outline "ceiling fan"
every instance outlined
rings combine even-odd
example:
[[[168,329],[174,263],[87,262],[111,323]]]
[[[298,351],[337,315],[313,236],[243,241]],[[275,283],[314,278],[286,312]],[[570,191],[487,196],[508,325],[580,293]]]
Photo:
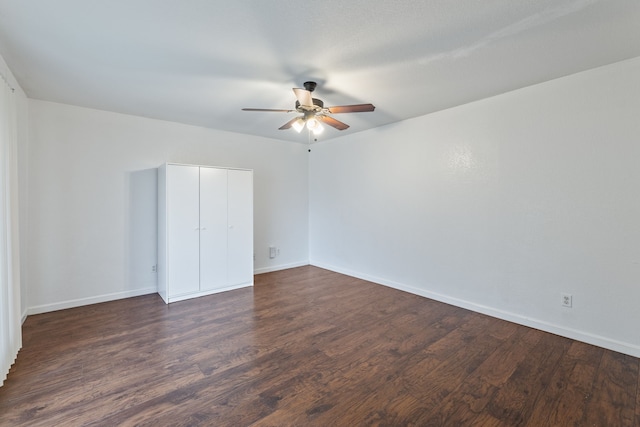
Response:
[[[324,107],[324,103],[319,99],[312,97],[312,92],[316,89],[317,83],[312,81],[308,81],[303,84],[304,88],[292,88],[297,99],[295,105],[295,109],[275,109],[243,108],[242,111],[285,112],[297,112],[303,114],[292,119],[279,128],[279,130],[285,130],[292,127],[299,133],[305,126],[316,135],[320,134],[323,130],[321,122],[340,130],[345,130],[350,126],[328,115],[330,114],[364,112],[374,111],[375,106],[371,104],[362,104],[328,107]]]

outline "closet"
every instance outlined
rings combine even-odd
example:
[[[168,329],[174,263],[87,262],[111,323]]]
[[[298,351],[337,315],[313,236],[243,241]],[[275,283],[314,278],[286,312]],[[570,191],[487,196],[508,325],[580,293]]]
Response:
[[[166,303],[253,285],[253,172],[249,170],[167,163],[158,169],[158,292]]]

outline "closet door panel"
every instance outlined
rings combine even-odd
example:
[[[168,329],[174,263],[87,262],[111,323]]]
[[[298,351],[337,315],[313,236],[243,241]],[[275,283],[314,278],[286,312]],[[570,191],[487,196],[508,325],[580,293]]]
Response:
[[[167,178],[166,182],[167,188],[167,244],[170,249],[167,261],[167,270],[169,287],[168,292],[171,297],[199,291],[199,168],[192,166],[180,166],[168,165],[167,170]]]
[[[228,177],[228,264],[228,284],[232,286],[253,281],[253,176],[252,171],[234,170],[228,170]]]
[[[208,290],[223,288],[227,285],[227,169],[200,167],[200,174],[200,290]]]

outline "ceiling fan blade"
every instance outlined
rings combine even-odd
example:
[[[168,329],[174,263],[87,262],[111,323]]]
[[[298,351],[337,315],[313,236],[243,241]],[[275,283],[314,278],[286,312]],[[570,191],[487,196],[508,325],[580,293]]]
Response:
[[[375,110],[375,106],[371,104],[357,104],[355,105],[350,105],[340,106],[328,107],[328,111],[333,114],[340,113],[368,112]]]
[[[296,110],[278,109],[270,109],[250,108],[243,108],[242,111],[251,111],[270,112],[292,112]]]
[[[299,117],[295,117],[280,127],[279,130],[283,130],[290,129],[295,121],[299,119]]]
[[[317,116],[317,118],[328,125],[333,127],[339,130],[344,130],[350,127],[346,124],[331,117],[327,116]]]
[[[293,88],[293,90],[298,101],[301,106],[314,106],[311,94],[311,92],[307,90],[299,88]]]

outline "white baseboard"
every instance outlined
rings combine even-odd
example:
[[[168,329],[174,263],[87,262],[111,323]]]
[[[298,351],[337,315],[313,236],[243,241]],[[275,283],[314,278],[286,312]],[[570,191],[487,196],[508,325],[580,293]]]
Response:
[[[31,315],[66,309],[87,305],[105,302],[155,293],[157,292],[157,287],[150,287],[146,288],[101,295],[85,298],[71,300],[37,306],[32,306],[27,309],[27,315]]]
[[[169,299],[164,302],[168,304],[175,302],[182,301],[204,296],[216,294],[233,290],[245,288],[254,286],[254,282],[252,281],[250,282],[244,283],[223,288],[216,289],[210,290],[194,293],[190,293],[172,297],[168,298]]]
[[[640,357],[640,346],[577,330],[556,325],[542,320],[530,318],[514,313],[437,293],[436,293],[388,280],[314,261],[310,261],[310,265],[322,268],[378,284],[410,293],[455,306],[490,316],[547,332],[625,354],[635,357]]]
[[[23,324],[28,315],[32,315],[71,308],[104,302],[150,294],[158,292],[156,287],[150,287],[136,290],[107,294],[84,298],[36,306],[28,307],[26,313],[23,314]],[[255,269],[253,274],[259,274],[309,265],[307,260],[299,262],[268,267]]]
[[[158,292],[156,287],[149,287],[140,289],[101,295],[84,298],[65,301],[50,304],[28,307],[22,318],[23,324],[28,315],[32,315],[71,308],[104,302],[150,294]],[[255,269],[253,274],[259,274],[309,265],[307,260],[299,262],[268,267]]]
[[[255,275],[271,272],[283,270],[298,267],[309,265],[309,261],[302,261],[294,263],[285,264],[274,266],[259,268],[253,270]]]

